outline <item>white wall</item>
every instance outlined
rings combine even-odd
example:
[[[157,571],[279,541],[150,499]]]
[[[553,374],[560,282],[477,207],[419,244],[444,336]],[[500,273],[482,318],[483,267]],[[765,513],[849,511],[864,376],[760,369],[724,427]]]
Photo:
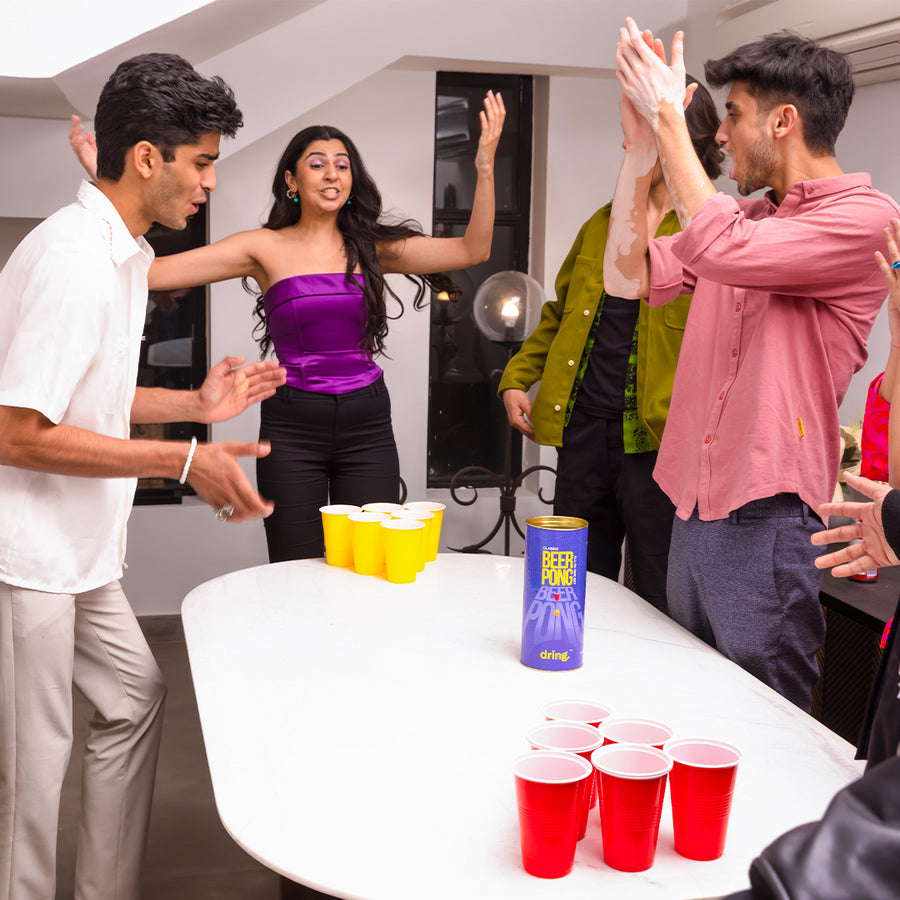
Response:
[[[258,225],[267,212],[275,164],[292,134],[311,123],[334,124],[355,141],[384,197],[385,208],[418,219],[426,229],[430,229],[433,158],[434,72],[390,69],[377,74],[217,163],[218,185],[211,199],[212,239]],[[124,584],[138,613],[175,612],[187,590],[211,576],[266,561],[261,525],[225,526],[215,521],[208,507],[194,504],[187,507],[136,507],[129,522],[129,567]],[[431,498],[447,503],[441,549],[473,543],[488,533],[499,512],[495,491],[485,491],[473,507],[455,505],[446,491],[425,491],[426,465],[429,315],[412,310],[412,292],[403,278],[392,282],[407,307],[401,319],[391,323],[387,347],[391,358],[380,360],[392,398],[393,417],[403,476],[411,498]],[[585,163],[606,138],[598,120],[594,137],[587,139],[577,156],[572,155],[563,136],[582,115],[585,99],[594,92],[579,79],[551,79],[551,93],[562,107],[549,132],[561,134],[550,141],[566,172],[584,171],[576,179],[560,171],[552,182],[566,182],[566,192],[554,201],[548,233],[553,235],[553,248],[548,254],[553,276],[582,220],[591,215],[599,192],[609,193],[609,173],[604,173],[605,184],[594,183],[601,169]],[[255,358],[259,353],[250,336],[253,298],[236,282],[212,286],[210,310],[212,359],[235,353]],[[213,427],[214,440],[255,441],[258,428],[258,410],[252,410],[237,419]],[[529,515],[550,512],[526,491],[520,491],[520,523]],[[511,553],[521,553],[522,541],[513,533]],[[502,552],[502,533],[489,546]],[[253,478],[253,466],[248,461],[245,470]]]
[[[871,174],[873,186],[900,201],[900,118],[891,112],[900,96],[900,82],[863,86],[856,93],[845,128],[838,142],[836,150],[838,160],[845,172],[866,171]],[[869,360],[855,377],[841,407],[841,424],[852,424],[861,419],[864,411],[867,388],[871,380],[884,369],[890,346],[890,338],[886,307],[883,307],[873,327],[868,346]],[[873,251],[879,249],[886,253],[886,247],[873,247]]]

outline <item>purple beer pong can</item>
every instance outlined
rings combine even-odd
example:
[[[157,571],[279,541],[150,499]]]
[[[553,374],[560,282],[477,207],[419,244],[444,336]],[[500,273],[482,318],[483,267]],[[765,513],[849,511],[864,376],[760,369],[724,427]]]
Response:
[[[526,540],[521,663],[532,668],[556,671],[576,669],[582,666],[587,537],[587,522],[579,517],[545,516],[526,519]]]

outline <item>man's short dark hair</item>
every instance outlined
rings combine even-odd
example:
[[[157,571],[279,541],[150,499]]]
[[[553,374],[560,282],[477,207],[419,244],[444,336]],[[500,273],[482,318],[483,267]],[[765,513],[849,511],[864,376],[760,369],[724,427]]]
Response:
[[[165,161],[172,161],[177,146],[197,143],[201,135],[211,133],[233,137],[244,122],[231,89],[219,76],[203,77],[183,58],[175,54],[152,53],[134,57],[120,64],[104,86],[99,99],[94,122],[97,146],[97,177],[117,181],[123,176],[127,150],[142,141],[148,141],[160,151]]]
[[[833,155],[836,139],[844,125],[855,90],[850,63],[846,56],[799,35],[786,31],[768,35],[757,41],[740,47],[721,59],[708,61],[705,66],[706,81],[710,86],[718,88],[734,82],[746,82],[750,94],[756,99],[760,112],[766,112],[779,103],[791,103],[799,110],[806,147],[816,156]]]

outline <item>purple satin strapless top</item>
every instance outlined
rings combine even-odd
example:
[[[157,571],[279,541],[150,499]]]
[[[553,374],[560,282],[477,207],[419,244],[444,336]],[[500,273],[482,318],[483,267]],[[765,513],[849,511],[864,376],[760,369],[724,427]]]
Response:
[[[353,283],[348,282],[344,273],[293,275],[273,284],[264,296],[264,308],[277,358],[287,372],[287,385],[301,390],[330,394],[342,394],[370,385],[381,376],[382,371],[365,350],[364,333],[367,316],[362,288],[363,275],[353,275]]]

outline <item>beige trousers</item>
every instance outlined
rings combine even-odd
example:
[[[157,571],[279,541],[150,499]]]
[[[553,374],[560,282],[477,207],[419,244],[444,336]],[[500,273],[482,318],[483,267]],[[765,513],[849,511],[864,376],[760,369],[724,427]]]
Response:
[[[72,687],[73,683],[95,709],[84,751],[81,807],[74,893],[76,900],[138,900],[166,692],[162,676],[118,581],[79,595],[43,593],[0,584],[0,900],[53,900],[55,893],[57,832],[61,789],[72,746]]]

